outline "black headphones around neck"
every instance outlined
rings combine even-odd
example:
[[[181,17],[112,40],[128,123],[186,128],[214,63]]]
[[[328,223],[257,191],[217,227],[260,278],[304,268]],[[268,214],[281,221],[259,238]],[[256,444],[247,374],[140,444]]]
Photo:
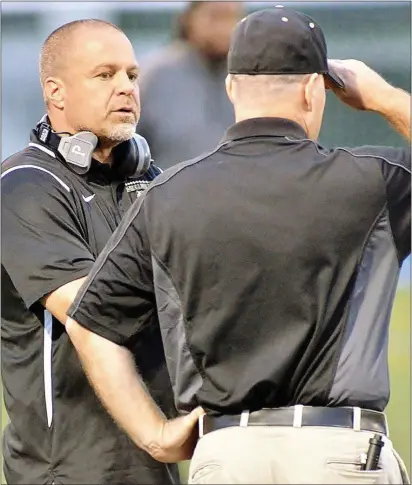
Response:
[[[63,158],[78,174],[86,174],[90,168],[92,160],[92,156],[98,142],[97,136],[93,132],[83,131],[70,136],[61,136],[53,130],[49,123],[47,115],[45,115],[39,122],[36,127],[36,131],[39,141],[47,145],[54,151],[58,152]],[[140,177],[147,172],[153,162],[151,155],[149,146],[145,138],[138,134],[134,133],[131,139],[121,143],[113,149],[113,153],[114,159],[113,168],[119,176],[126,178],[136,178]]]

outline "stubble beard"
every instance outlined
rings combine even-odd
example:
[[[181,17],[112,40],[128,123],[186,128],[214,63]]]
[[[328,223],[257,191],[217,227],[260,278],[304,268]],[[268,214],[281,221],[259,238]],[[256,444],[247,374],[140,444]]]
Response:
[[[132,138],[133,135],[136,131],[136,124],[129,121],[124,120],[120,120],[120,122],[113,126],[106,132],[102,134],[101,138],[114,142],[118,142],[118,143],[126,141]]]
[[[91,131],[98,137],[100,145],[105,145],[113,143],[116,144],[126,141],[132,138],[133,135],[136,131],[137,123],[130,123],[130,118],[125,119],[120,119],[119,123],[113,125],[98,132],[96,132],[87,127],[83,125],[77,128],[77,132],[84,131]]]

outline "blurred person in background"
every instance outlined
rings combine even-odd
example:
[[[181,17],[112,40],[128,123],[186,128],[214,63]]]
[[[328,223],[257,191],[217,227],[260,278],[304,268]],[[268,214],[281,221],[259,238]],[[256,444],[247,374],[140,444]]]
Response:
[[[243,14],[243,6],[241,2],[194,1],[189,3],[186,9],[177,20],[177,39],[164,49],[148,60],[144,68],[139,82],[142,102],[142,114],[138,126],[138,132],[148,140],[156,162],[161,168],[167,168],[180,161],[197,156],[201,153],[214,147],[220,139],[223,131],[234,122],[234,110],[225,93],[226,59],[232,30]]]
[[[135,132],[140,112],[138,81],[139,67],[130,41],[118,27],[102,20],[83,20],[66,24],[54,31],[43,44],[40,61],[40,74],[47,114],[32,131],[29,145],[3,162],[1,179],[2,201],[2,309],[1,361],[5,404],[10,420],[3,437],[4,474],[8,484],[170,484],[179,482],[177,465],[161,465],[137,447],[114,422],[100,403],[88,382],[64,327],[67,310],[98,255],[133,202],[161,171],[151,163],[149,147]],[[175,416],[172,393],[159,332],[152,324],[141,342],[129,341],[129,348],[149,391],[166,415]]]

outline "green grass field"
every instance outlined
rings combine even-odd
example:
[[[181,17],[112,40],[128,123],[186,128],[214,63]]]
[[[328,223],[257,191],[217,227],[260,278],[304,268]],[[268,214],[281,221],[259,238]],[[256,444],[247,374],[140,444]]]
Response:
[[[391,395],[389,404],[387,410],[388,420],[390,431],[390,437],[406,465],[410,475],[411,467],[411,313],[411,299],[409,290],[398,291],[392,315],[390,334],[390,351],[389,355],[391,384]]]
[[[411,379],[410,344],[411,340],[410,327],[410,312],[411,302],[409,290],[399,290],[397,294],[393,311],[390,332],[390,352],[391,398],[387,410],[390,432],[390,436],[397,450],[404,460],[410,474],[411,436]],[[186,482],[188,463],[186,462],[181,464],[182,479]],[[2,428],[7,421],[7,415],[3,406],[2,413]],[[6,483],[3,478],[1,483]]]

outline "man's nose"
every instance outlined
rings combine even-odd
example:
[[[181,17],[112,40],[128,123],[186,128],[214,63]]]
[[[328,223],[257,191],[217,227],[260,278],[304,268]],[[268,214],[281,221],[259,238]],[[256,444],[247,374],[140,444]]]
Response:
[[[133,93],[137,86],[136,81],[130,79],[128,74],[126,73],[121,73],[120,75],[119,73],[118,81],[117,90],[119,94],[124,94],[129,95]]]

